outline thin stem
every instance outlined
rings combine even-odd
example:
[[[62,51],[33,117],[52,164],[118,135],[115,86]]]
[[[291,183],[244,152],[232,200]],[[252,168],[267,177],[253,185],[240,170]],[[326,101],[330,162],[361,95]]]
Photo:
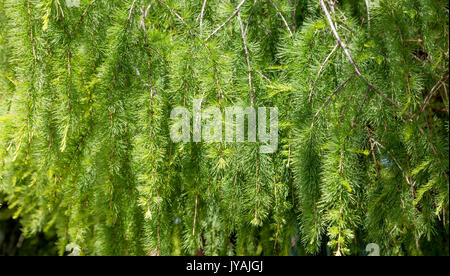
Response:
[[[434,95],[437,90],[448,80],[449,75],[448,75],[444,77],[439,81],[436,84],[431,90],[429,94],[425,99],[420,110],[420,113],[422,113],[425,109],[431,99]]]
[[[352,74],[352,76],[346,80],[335,89],[331,95],[327,98],[325,102],[319,110],[318,110],[313,119],[311,127],[315,126],[314,125],[314,123],[319,114],[328,103],[333,97],[333,96],[337,94],[341,88],[343,88],[353,77],[354,79],[355,74]]]
[[[84,11],[79,20],[72,33],[72,37],[74,37],[77,32],[79,25],[81,24],[87,13],[91,7],[95,2],[95,0],[94,0],[92,1],[91,1],[87,8]]]
[[[292,39],[293,39],[293,34],[289,26],[289,25],[281,12],[274,2],[271,0],[269,0],[276,10],[277,12],[280,16],[285,25],[285,26],[287,29]]]
[[[34,63],[36,64],[37,57],[36,56],[36,52],[34,39],[32,26],[31,13],[30,2],[31,1],[27,0],[27,9],[30,28],[30,37],[32,46],[32,50],[34,59]]]
[[[206,6],[207,2],[207,0],[204,0],[200,16],[200,36],[202,35],[203,19]]]
[[[212,37],[221,29],[233,18],[239,13],[240,9],[242,6],[247,0],[243,0],[242,2],[238,4],[238,5],[234,10],[231,16],[223,23],[214,31],[207,37],[206,41],[207,41]],[[161,0],[157,0],[159,1]]]
[[[365,0],[366,7],[367,11],[368,22],[368,26],[369,30],[370,28],[371,23],[370,25],[371,18],[370,13],[370,3],[369,1],[371,0]]]
[[[174,9],[173,9],[164,2],[160,0],[156,0],[170,10],[170,12],[176,16],[183,24],[187,26],[187,24],[183,18],[177,13],[176,13]]]
[[[356,124],[356,120],[360,113],[368,97],[368,95],[371,89],[370,85],[367,89],[365,96],[363,99],[353,120],[351,128],[353,129]]]
[[[255,89],[253,85],[253,79],[252,72],[249,55],[248,49],[246,41],[246,36],[244,28],[240,14],[240,12],[238,12],[238,17],[240,25],[242,38],[244,46],[245,56],[246,54],[246,59],[248,67],[249,83],[249,84],[251,91],[251,96],[250,94],[251,100],[251,105],[253,108],[254,104],[254,101]]]
[[[332,56],[338,48],[339,46],[339,44],[336,44],[336,45],[327,57],[321,66],[316,78],[310,90],[309,98],[309,102],[311,102],[312,98],[312,94],[314,89],[315,89],[317,82],[321,74],[325,67],[325,66],[328,62]]]
[[[363,80],[373,89],[381,96],[390,102],[396,107],[400,110],[404,110],[400,105],[380,91],[377,87],[370,82],[363,76],[353,58],[351,55],[349,50],[347,46],[345,45],[340,37],[332,20],[329,12],[323,0],[319,0],[320,6],[321,4],[322,9],[325,14],[327,19],[335,38],[338,42],[341,47],[344,51],[348,59],[353,66],[356,73],[359,77]],[[410,114],[406,111],[404,111],[404,114],[408,116],[412,122],[413,118],[411,114]]]

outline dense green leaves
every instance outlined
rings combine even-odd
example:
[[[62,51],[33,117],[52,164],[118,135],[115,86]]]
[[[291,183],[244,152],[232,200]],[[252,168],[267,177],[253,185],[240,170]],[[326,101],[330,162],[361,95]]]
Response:
[[[367,1],[257,0],[213,0],[197,1],[129,0],[125,1],[81,0],[79,6],[68,5],[65,0],[0,0],[0,203],[7,203],[13,217],[20,220],[25,236],[56,233],[58,254],[87,255],[275,255],[302,254],[365,255],[367,244],[378,243],[381,255],[448,255],[449,187],[448,133],[449,129],[448,71],[448,3],[440,0],[380,0],[378,5],[366,6]],[[170,138],[170,110],[181,105],[191,110],[195,99],[202,99],[202,107],[218,107],[221,111],[230,106],[279,107],[279,147],[275,154],[261,154],[258,143],[173,143]]]

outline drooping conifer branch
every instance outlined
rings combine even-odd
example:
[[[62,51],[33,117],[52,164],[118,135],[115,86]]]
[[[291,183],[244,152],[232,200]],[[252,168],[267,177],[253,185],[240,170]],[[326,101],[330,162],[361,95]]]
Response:
[[[191,1],[82,1],[83,7],[72,7],[59,0],[40,5],[35,0],[0,0],[0,204],[6,204],[20,223],[25,239],[41,232],[57,241],[49,254],[72,255],[266,255],[304,254],[367,255],[363,248],[370,243],[379,244],[381,255],[447,255],[448,217],[448,11],[442,1],[401,1],[368,9],[366,4],[349,6],[341,1],[288,1],[281,6],[281,1],[205,0],[195,3]],[[279,143],[276,153],[260,154],[258,144],[222,142],[174,143],[169,133],[176,120],[170,119],[173,107],[185,107],[190,113],[194,99],[201,99],[203,109],[211,106],[222,115],[232,106],[279,107]],[[294,39],[280,39],[285,33],[293,35]]]
[[[316,113],[313,118],[311,125],[312,128],[316,119],[319,115],[320,113],[323,109],[333,98],[350,80],[354,78],[355,74],[351,74],[353,75],[348,78],[336,88],[326,100],[320,108]]]
[[[344,44],[339,35],[337,31],[334,23],[331,18],[330,14],[323,0],[319,0],[319,2],[332,30],[333,34],[335,38],[338,42],[341,47],[344,51],[348,59],[354,68],[357,75],[371,86],[374,91],[375,91],[381,96],[393,104],[393,105],[404,112],[404,114],[408,116],[410,120],[412,120],[412,116],[405,110],[403,111],[403,109],[400,105],[380,91],[380,90],[364,77],[360,71],[356,63],[351,55],[349,50],[347,46]]]
[[[314,90],[318,80],[320,76],[326,65],[333,55],[338,48],[339,46],[339,44],[337,44],[332,50],[325,60],[324,61],[321,66],[318,72],[317,77],[316,77],[312,86],[310,90],[309,97],[309,102],[311,102],[312,98],[313,90]]]
[[[202,7],[202,9],[200,15],[200,35],[202,35],[203,25],[203,18],[207,2],[207,0],[204,0]]]
[[[206,42],[207,41],[212,37],[221,29],[232,19],[238,14],[242,6],[247,0],[243,0],[243,1],[238,4],[238,5],[234,10],[230,17],[229,17],[215,30],[206,38]]]
[[[33,57],[34,57],[34,61],[36,64],[36,58],[37,60],[36,53],[35,44],[33,32],[33,26],[32,17],[31,11],[30,2],[31,1],[27,0],[27,4],[28,20],[30,31],[30,37],[32,49]]]
[[[177,17],[179,21],[183,23],[183,24],[187,26],[187,23],[185,21],[176,11],[163,1],[162,0],[158,0],[158,2],[165,6],[171,13]]]
[[[240,25],[241,33],[241,35],[244,47],[244,51],[246,58],[248,69],[248,76],[249,86],[251,91],[250,96],[250,102],[252,107],[254,106],[254,102],[255,92],[253,81],[252,69],[250,61],[250,57],[249,54],[246,39],[246,35],[240,14],[238,11],[238,17]]]
[[[291,38],[293,39],[293,34],[289,26],[289,25],[281,12],[274,2],[271,0],[269,0],[273,6],[274,7],[281,18],[285,26],[289,33]]]
[[[78,29],[80,25],[83,21],[90,8],[92,7],[95,2],[95,0],[94,0],[90,2],[88,6],[83,12],[79,20],[74,28],[72,32],[72,37],[74,37],[77,33]]]

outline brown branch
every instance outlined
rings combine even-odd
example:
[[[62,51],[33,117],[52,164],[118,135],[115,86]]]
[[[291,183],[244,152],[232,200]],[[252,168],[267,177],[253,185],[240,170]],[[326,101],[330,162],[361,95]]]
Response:
[[[268,35],[272,36],[272,32],[270,30],[266,25],[261,22],[259,22],[260,27],[261,26],[266,30],[266,34],[270,34]]]
[[[248,29],[250,22],[251,17],[254,11],[254,9],[256,5],[255,5],[257,1],[258,0],[254,0],[254,2],[250,11],[249,17],[246,24],[245,30],[245,34],[247,34]]]
[[[67,87],[68,91],[68,109],[70,112],[71,108],[71,98],[70,100],[71,94],[71,86],[70,82],[71,78],[71,53],[70,48],[68,45],[67,54],[68,78],[68,83]]]
[[[146,31],[145,22],[146,17],[147,19],[149,8],[150,10],[151,4],[149,4],[146,9],[143,13],[141,22],[141,26],[143,31],[144,39],[144,46],[148,52],[149,49],[150,50],[151,50],[161,57],[166,64],[169,69],[170,67],[170,66],[166,58],[156,49],[150,45],[148,44]],[[150,54],[148,53],[149,58],[150,56]]]
[[[375,146],[378,142],[372,137],[370,129],[366,125],[366,131],[368,135],[369,139],[369,142],[371,146],[371,152],[374,164],[374,165],[378,179],[381,179],[381,174],[380,176],[379,168],[375,153],[374,148],[375,150]],[[369,92],[370,88],[369,89],[367,92]],[[399,167],[401,168],[400,165]]]
[[[296,13],[297,11],[298,0],[295,0],[294,5],[293,3],[292,17],[292,22],[293,22],[292,24],[295,29],[297,29]],[[292,4],[291,0],[288,1],[289,5],[292,5]]]
[[[335,38],[343,49],[347,57],[353,66],[358,76],[362,76],[362,75],[359,69],[351,55],[348,48],[347,47],[343,42],[340,37],[332,20],[329,12],[323,0],[319,0],[319,2],[325,14],[332,31]]]
[[[436,83],[436,84],[431,90],[429,94],[425,99],[420,110],[420,113],[422,113],[425,109],[431,99],[434,95],[436,91],[442,87],[443,83],[448,80],[449,76],[450,75],[446,75],[440,80]]]
[[[36,64],[37,59],[36,54],[35,43],[34,39],[32,26],[31,15],[30,1],[28,0],[27,1],[27,5],[28,19],[30,27],[30,37],[32,46],[32,50],[34,58],[34,63]]]
[[[72,32],[72,37],[76,35],[79,26],[82,22],[88,11],[95,2],[95,0],[92,0],[88,6],[84,11],[79,20],[77,24]]]

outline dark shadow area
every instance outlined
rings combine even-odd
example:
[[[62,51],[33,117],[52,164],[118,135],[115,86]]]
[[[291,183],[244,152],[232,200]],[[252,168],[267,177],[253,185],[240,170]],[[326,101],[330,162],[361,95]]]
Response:
[[[5,203],[0,209],[0,256],[53,256],[58,254],[55,246],[56,240],[56,236],[50,237],[42,233],[40,233],[35,236],[29,238],[25,238],[21,230],[21,226],[18,220],[12,219],[13,211],[8,209]]]

